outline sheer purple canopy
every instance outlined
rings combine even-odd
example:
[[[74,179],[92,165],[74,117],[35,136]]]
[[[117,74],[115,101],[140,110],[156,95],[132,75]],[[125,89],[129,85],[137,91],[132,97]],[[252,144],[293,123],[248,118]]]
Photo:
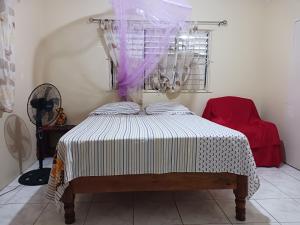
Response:
[[[117,73],[119,96],[123,98],[127,96],[129,91],[142,86],[145,77],[149,75],[157,65],[164,54],[166,54],[169,46],[170,40],[175,37],[179,30],[183,28],[186,20],[191,12],[191,6],[184,0],[111,0],[115,15],[118,22],[119,44],[118,48],[119,50],[119,63]],[[134,54],[134,50],[130,49],[130,41],[134,40],[134,35],[145,35],[145,31],[149,34],[146,41],[144,43],[144,52],[143,57],[138,57]],[[132,23],[128,21],[139,21],[141,26],[143,26],[143,32],[138,31],[139,28],[132,27]]]

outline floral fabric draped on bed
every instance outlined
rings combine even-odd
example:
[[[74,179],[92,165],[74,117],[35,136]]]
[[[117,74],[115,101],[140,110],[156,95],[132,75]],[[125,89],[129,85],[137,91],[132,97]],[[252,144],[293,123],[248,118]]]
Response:
[[[12,0],[0,0],[0,24],[1,22],[0,31],[0,111],[9,112],[13,112],[14,100],[14,94],[15,84],[14,80],[16,68],[15,64],[14,49],[14,32],[15,26],[14,17],[15,13],[13,8],[13,4]]]

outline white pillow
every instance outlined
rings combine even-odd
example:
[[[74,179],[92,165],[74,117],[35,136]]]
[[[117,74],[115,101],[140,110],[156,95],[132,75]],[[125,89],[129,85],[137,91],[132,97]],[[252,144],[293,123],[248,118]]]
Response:
[[[93,111],[90,115],[127,115],[138,114],[140,111],[140,107],[137,103],[133,102],[117,102],[115,103],[109,103],[102,106]]]
[[[181,104],[173,102],[162,102],[158,103],[150,104],[145,110],[148,115],[169,114],[167,115],[189,115],[193,114],[188,108]]]

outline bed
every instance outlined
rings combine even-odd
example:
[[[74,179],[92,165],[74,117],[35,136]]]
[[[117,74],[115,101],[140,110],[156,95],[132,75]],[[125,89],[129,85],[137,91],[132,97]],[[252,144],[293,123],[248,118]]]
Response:
[[[48,186],[48,197],[54,201],[58,207],[63,207],[65,212],[65,224],[71,224],[75,222],[74,200],[76,193],[151,191],[180,191],[210,189],[232,189],[236,197],[236,219],[245,221],[245,207],[246,197],[250,198],[259,188],[259,181],[255,171],[256,166],[246,137],[238,132],[211,122],[195,115],[90,115],[89,117],[61,138],[57,147],[57,156],[54,162]]]

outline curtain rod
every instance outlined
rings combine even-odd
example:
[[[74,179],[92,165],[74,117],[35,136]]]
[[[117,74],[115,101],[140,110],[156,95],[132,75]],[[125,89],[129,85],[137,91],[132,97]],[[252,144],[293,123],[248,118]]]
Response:
[[[219,21],[186,21],[189,22],[196,23],[198,25],[211,25],[224,26],[228,25],[228,21],[226,20],[223,20]],[[89,22],[92,23],[102,23],[104,21],[109,21],[109,19],[105,19],[93,18],[89,18]]]

